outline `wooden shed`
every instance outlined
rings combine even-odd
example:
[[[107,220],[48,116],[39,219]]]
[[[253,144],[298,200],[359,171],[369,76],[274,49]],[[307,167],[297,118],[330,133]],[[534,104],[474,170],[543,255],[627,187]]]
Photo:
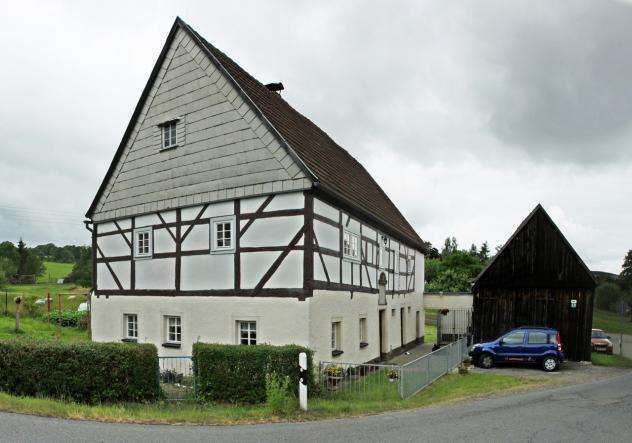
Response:
[[[590,360],[593,305],[596,282],[591,272],[541,205],[537,205],[488,265],[476,279],[473,287],[474,301],[473,328],[475,341],[484,341],[493,339],[512,328],[525,325],[544,326],[555,328],[560,332],[566,357],[574,361]]]

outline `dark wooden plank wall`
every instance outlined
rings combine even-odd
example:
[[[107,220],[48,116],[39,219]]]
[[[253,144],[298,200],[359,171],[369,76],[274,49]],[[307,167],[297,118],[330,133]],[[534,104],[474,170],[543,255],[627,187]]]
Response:
[[[545,326],[555,328],[560,332],[566,357],[574,361],[590,360],[590,333],[592,325],[593,291],[588,289],[550,288],[482,288],[474,295],[474,305],[473,326],[476,342],[492,340],[513,328],[525,325]],[[571,308],[571,298],[578,301],[576,308]]]

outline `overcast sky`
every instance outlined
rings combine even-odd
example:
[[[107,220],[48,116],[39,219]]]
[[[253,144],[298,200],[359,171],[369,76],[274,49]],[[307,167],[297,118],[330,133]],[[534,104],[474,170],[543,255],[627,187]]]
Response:
[[[311,119],[364,164],[423,238],[439,247],[446,236],[455,236],[463,248],[486,241],[493,247],[503,243],[538,202],[543,205],[591,269],[619,273],[624,253],[632,247],[632,3],[621,1],[382,1],[233,1],[11,2],[2,5],[0,92],[0,240],[24,238],[28,243],[89,244],[89,235],[81,223],[112,158],[172,24],[177,14],[262,82],[283,81],[285,100]]]

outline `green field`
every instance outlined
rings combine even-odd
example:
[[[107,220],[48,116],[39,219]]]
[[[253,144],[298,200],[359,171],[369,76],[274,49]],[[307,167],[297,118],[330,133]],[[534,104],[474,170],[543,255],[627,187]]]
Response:
[[[37,283],[56,283],[58,279],[66,278],[72,271],[74,265],[71,263],[44,262],[46,270],[44,274],[37,279]]]
[[[632,359],[630,359],[620,355],[610,355],[598,353],[592,353],[591,356],[592,364],[600,366],[605,366],[627,368],[632,368]]]
[[[627,335],[632,335],[632,323],[629,316],[624,317],[622,323],[620,316],[609,311],[603,310],[595,309],[593,313],[593,328],[601,329],[610,333],[620,333],[623,323],[623,333]]]
[[[51,340],[55,340],[60,339],[65,342],[85,341],[89,339],[87,331],[72,327],[67,327],[59,328],[54,324],[50,324],[44,320],[39,318],[20,317],[20,333],[16,334],[14,329],[15,327],[15,317],[0,315],[0,339],[11,339],[15,338],[22,339]]]

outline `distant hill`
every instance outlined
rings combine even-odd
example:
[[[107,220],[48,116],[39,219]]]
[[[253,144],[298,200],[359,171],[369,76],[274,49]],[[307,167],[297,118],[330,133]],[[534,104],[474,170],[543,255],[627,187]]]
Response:
[[[617,274],[601,271],[591,271],[596,279],[599,280],[608,279],[617,280],[619,279],[619,275]]]

